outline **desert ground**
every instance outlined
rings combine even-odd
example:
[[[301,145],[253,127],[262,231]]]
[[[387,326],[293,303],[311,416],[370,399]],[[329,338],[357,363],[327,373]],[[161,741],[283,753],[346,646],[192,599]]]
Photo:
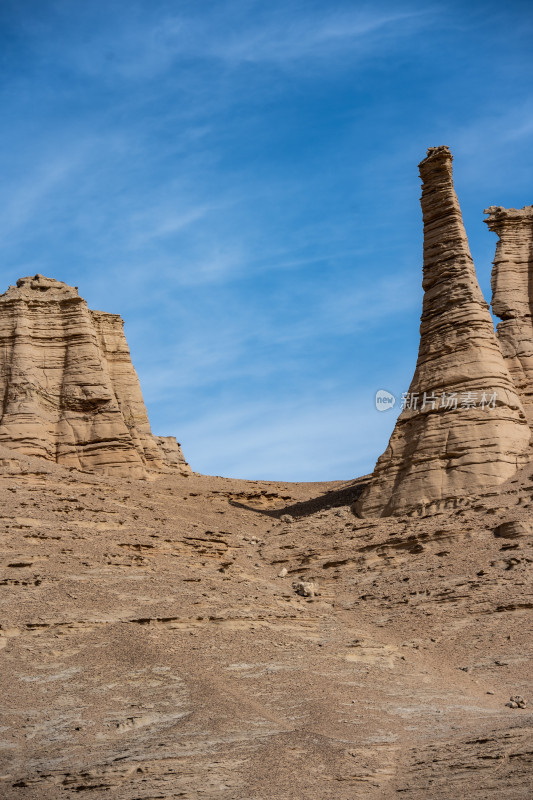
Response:
[[[2,507],[0,652],[3,717],[0,729],[0,796],[8,800],[54,800],[82,794],[126,800],[165,798],[264,800],[346,800],[401,797],[414,800],[493,797],[530,798],[533,794],[533,754],[531,594],[533,467],[525,468],[499,489],[449,504],[433,515],[359,519],[351,509],[367,479],[342,483],[277,483],[195,475],[160,475],[151,480],[116,479],[69,469],[2,448],[0,486]],[[525,707],[506,706],[515,695],[524,698]]]

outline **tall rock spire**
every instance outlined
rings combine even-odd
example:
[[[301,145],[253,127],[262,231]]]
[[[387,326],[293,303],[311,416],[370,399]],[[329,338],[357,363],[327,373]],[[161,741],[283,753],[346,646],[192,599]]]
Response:
[[[358,512],[363,516],[385,516],[461,495],[505,481],[528,459],[530,434],[523,410],[497,342],[489,309],[479,287],[452,179],[452,156],[448,147],[431,148],[419,167],[423,184],[421,201],[424,225],[423,278],[424,293],[418,360],[404,408],[398,419],[387,449],[377,462],[371,483],[359,501]]]
[[[533,324],[532,320],[533,300],[533,205],[518,210],[492,206],[484,211],[489,216],[485,221],[491,231],[495,232],[499,238],[497,245],[492,276],[492,306],[494,314],[502,320],[496,328],[502,352],[522,402],[529,425],[533,429]]]

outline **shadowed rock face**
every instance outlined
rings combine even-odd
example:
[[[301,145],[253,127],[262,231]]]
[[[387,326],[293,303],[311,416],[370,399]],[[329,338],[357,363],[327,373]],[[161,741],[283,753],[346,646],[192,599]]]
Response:
[[[76,289],[60,282],[37,275],[32,278],[22,278],[0,298],[0,395],[2,399],[0,426],[0,443],[29,455],[37,455],[66,466],[137,478],[146,476],[147,470],[188,469],[177,443],[170,461],[159,438],[152,435],[137,375],[132,365],[121,318],[116,315],[90,311]]]
[[[532,321],[533,285],[533,205],[518,210],[492,206],[484,212],[489,215],[485,222],[500,238],[497,245],[491,284],[493,293],[492,304],[494,314],[502,320],[497,327],[499,342],[512,378],[520,396],[529,425],[533,428],[533,326]]]
[[[386,451],[378,460],[371,483],[357,504],[358,513],[364,516],[385,516],[441,501],[505,481],[528,459],[530,433],[524,412],[498,344],[489,310],[479,287],[452,179],[452,155],[447,147],[429,148],[427,157],[419,166],[423,184],[421,201],[424,224],[424,295],[418,359],[408,398],[413,407],[403,409]]]

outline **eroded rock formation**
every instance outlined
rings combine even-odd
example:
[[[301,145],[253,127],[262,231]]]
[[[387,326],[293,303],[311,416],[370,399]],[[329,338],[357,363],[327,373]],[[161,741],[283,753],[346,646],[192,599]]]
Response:
[[[386,451],[378,460],[371,483],[357,504],[357,512],[364,516],[384,516],[460,496],[471,491],[503,482],[528,460],[530,432],[521,403],[498,344],[488,306],[479,287],[452,179],[452,155],[447,147],[431,148],[419,167],[423,184],[421,202],[424,222],[423,307],[418,360],[404,409],[400,415]]]
[[[529,425],[533,428],[533,327],[532,318],[533,296],[533,205],[517,210],[493,206],[484,211],[489,216],[485,221],[491,231],[495,232],[499,238],[497,245],[492,276],[492,306],[494,314],[502,319],[497,328],[500,345],[514,383],[520,396]]]
[[[189,470],[175,439],[169,446],[166,438],[152,435],[137,375],[132,365],[121,318],[117,315],[90,310],[76,289],[61,282],[37,275],[21,279],[0,298],[0,389],[2,401],[0,424],[0,443],[29,455],[37,455],[67,466],[138,478],[146,477],[147,471]]]

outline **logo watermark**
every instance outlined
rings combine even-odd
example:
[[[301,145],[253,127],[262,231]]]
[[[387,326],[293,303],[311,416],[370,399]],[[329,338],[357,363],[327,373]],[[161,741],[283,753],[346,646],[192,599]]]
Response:
[[[484,411],[496,408],[498,395],[496,391],[481,390],[479,391],[449,392],[444,391],[439,394],[432,392],[405,392],[401,394],[399,406],[401,410],[421,411],[428,410],[465,410],[478,408]],[[397,399],[395,395],[387,390],[381,389],[375,393],[375,407],[380,412],[390,410],[396,405]]]
[[[395,406],[396,402],[396,397],[391,393],[383,389],[381,389],[376,392],[375,397],[375,406],[377,410],[381,412],[391,410]]]

